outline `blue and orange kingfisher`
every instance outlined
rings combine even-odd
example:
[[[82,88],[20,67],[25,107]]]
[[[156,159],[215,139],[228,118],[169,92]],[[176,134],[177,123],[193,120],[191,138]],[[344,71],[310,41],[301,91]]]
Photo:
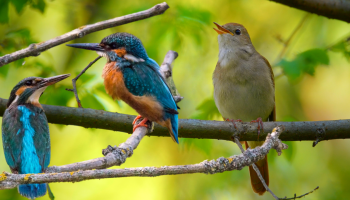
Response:
[[[40,97],[46,88],[48,86],[58,82],[70,76],[69,74],[65,74],[48,78],[32,77],[26,78],[21,81],[12,89],[2,121],[2,135],[3,147],[6,161],[13,173],[20,174],[32,174],[45,172],[50,162],[50,137],[48,123],[45,113],[39,101]],[[34,199],[41,196],[45,195],[47,190],[47,186],[46,182],[41,184],[24,184],[18,186],[18,190],[21,195],[30,199]]]
[[[167,128],[173,140],[178,143],[178,108],[168,86],[159,71],[160,67],[153,59],[149,58],[141,41],[136,37],[128,33],[116,33],[106,37],[99,43],[88,43],[68,44],[67,46],[89,50],[93,50],[103,57],[107,58],[107,63],[103,70],[104,85],[107,92],[113,99],[121,99],[137,111],[140,115],[135,118],[133,125],[140,117],[144,118],[139,124],[134,127],[134,130],[141,125],[147,127],[146,121],[154,121]]]

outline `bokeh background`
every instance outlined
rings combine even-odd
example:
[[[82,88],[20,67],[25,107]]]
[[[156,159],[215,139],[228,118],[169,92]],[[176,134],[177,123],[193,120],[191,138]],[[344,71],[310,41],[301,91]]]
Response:
[[[211,77],[217,61],[218,50],[217,33],[212,29],[214,21],[220,23],[237,22],[243,24],[249,32],[255,48],[271,62],[276,76],[276,104],[278,121],[304,121],[344,119],[350,119],[350,69],[349,65],[350,49],[350,25],[341,21],[329,19],[265,0],[219,0],[215,1],[191,0],[167,0],[170,8],[162,15],[90,34],[72,42],[100,42],[103,37],[116,32],[130,32],[141,39],[150,57],[160,63],[168,50],[178,51],[179,56],[174,65],[173,76],[179,93],[186,98],[178,104],[181,108],[179,118],[191,118],[221,120],[212,99],[213,89]],[[26,47],[31,43],[44,41],[56,37],[81,26],[147,9],[160,2],[153,0],[146,1],[138,0],[130,1],[108,0],[59,0],[0,0],[0,56]],[[189,175],[165,176],[150,178],[122,178],[93,180],[74,183],[54,183],[50,185],[57,199],[153,199],[271,199],[270,193],[260,197],[251,190],[248,168],[242,170],[212,175],[197,174]],[[305,199],[346,199],[350,197],[350,175],[349,171],[350,157],[350,144],[348,140],[323,141],[313,149],[311,141],[286,142],[291,147],[278,158],[275,151],[269,153],[270,187],[279,197],[298,195],[305,193],[320,185],[320,189]],[[232,142],[212,140],[181,139],[178,146],[169,137],[145,137],[135,152],[122,167],[136,167],[193,164],[209,159],[239,154],[238,148]],[[11,89],[20,80],[29,76],[39,76],[46,77],[70,72],[73,78],[91,61],[98,56],[94,52],[79,50],[60,45],[47,51],[36,57],[25,58],[0,68],[0,98],[8,98]],[[79,127],[50,124],[52,151],[51,165],[62,165],[94,158],[102,156],[100,151],[108,145],[117,145],[125,141],[129,135],[125,133]],[[101,75],[105,60],[101,59],[78,80],[78,90],[84,107],[137,115],[126,103],[113,101],[104,91]],[[73,93],[64,90],[71,85],[70,78],[47,89],[41,98],[41,103],[54,105],[77,106]],[[26,199],[18,194],[16,189],[0,191],[0,200]],[[0,148],[0,171],[10,171]],[[283,44],[295,32],[288,45]],[[47,195],[40,199],[48,199]]]

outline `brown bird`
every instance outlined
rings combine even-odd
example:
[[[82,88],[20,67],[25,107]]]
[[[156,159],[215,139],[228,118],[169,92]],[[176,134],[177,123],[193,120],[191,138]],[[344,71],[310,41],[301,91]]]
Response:
[[[219,52],[219,56],[217,64],[213,74],[214,94],[215,103],[224,120],[228,121],[232,121],[235,127],[235,122],[258,122],[258,136],[263,126],[262,121],[275,121],[275,98],[274,77],[272,69],[268,61],[256,51],[250,39],[250,37],[243,25],[235,23],[229,23],[222,26],[216,23],[217,29],[213,29],[218,33]],[[261,196],[266,190],[253,168],[249,167],[252,189]],[[269,177],[267,157],[255,163],[259,169],[267,185],[269,184]],[[263,144],[263,141],[249,141],[245,143],[247,148],[254,148]]]

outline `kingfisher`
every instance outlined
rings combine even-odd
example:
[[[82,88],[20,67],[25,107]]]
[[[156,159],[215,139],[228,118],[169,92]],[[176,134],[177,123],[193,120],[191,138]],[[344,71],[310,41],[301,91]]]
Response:
[[[267,59],[265,58],[256,51],[251,41],[247,30],[243,25],[236,23],[228,23],[222,26],[214,22],[217,27],[215,30],[218,34],[219,52],[219,56],[217,64],[213,74],[214,98],[216,105],[223,118],[227,121],[232,121],[235,128],[235,122],[239,121],[252,122],[258,122],[258,137],[263,125],[262,121],[275,121],[276,117],[275,112],[275,88],[273,71]],[[266,190],[253,168],[249,165],[251,184],[254,191],[260,195],[264,194]],[[267,185],[269,184],[269,177],[267,157],[255,163],[263,177]],[[254,148],[263,144],[263,141],[249,141],[245,143],[246,147]]]
[[[32,77],[25,78],[21,81],[12,89],[2,121],[2,134],[3,148],[6,161],[13,173],[18,174],[32,174],[45,172],[50,162],[50,137],[48,123],[45,113],[39,101],[40,97],[48,86],[58,82],[70,76],[69,74],[65,74],[48,78]],[[45,195],[48,187],[46,183],[42,183],[40,184],[23,184],[18,186],[18,192],[23,196],[32,199]]]
[[[133,35],[128,33],[119,32],[108,36],[102,39],[101,43],[83,43],[67,44],[67,46],[89,50],[94,50],[101,56],[106,58],[107,62],[103,69],[102,75],[106,92],[114,99],[123,100],[140,114],[134,119],[133,125],[139,118],[144,118],[138,125],[134,126],[134,130],[141,126],[148,127],[146,123],[148,120],[153,121],[167,128],[172,139],[178,144],[178,107],[172,95],[170,90],[161,74],[159,65],[152,59],[148,55],[140,39]]]

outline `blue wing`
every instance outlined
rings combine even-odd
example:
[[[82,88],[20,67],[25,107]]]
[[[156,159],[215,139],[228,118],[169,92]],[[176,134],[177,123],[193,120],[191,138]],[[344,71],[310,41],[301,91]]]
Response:
[[[173,97],[168,87],[160,73],[158,64],[154,60],[149,59],[144,62],[130,63],[129,65],[117,63],[118,66],[124,66],[120,68],[122,71],[125,85],[129,92],[137,96],[142,96],[147,95],[155,97],[159,103],[163,106],[164,112],[164,120],[171,119],[173,135],[176,142],[178,142],[177,136],[178,134],[178,127],[177,106]]]
[[[157,99],[157,101],[161,103],[165,110],[171,112],[171,110],[177,110],[177,107],[169,89],[158,70],[153,66],[155,62],[147,62],[143,62],[133,63],[126,67],[125,65],[121,69],[123,73],[124,82],[126,87],[133,95],[140,96],[148,95],[153,96]],[[120,66],[119,64],[116,65]]]
[[[18,172],[19,170],[20,152],[21,154],[22,144],[23,134],[20,134],[21,124],[19,119],[20,117],[20,112],[15,108],[11,108],[11,111],[10,109],[6,109],[4,115],[3,114],[2,127],[2,139],[4,152],[6,161],[9,166],[14,173],[14,171]]]

